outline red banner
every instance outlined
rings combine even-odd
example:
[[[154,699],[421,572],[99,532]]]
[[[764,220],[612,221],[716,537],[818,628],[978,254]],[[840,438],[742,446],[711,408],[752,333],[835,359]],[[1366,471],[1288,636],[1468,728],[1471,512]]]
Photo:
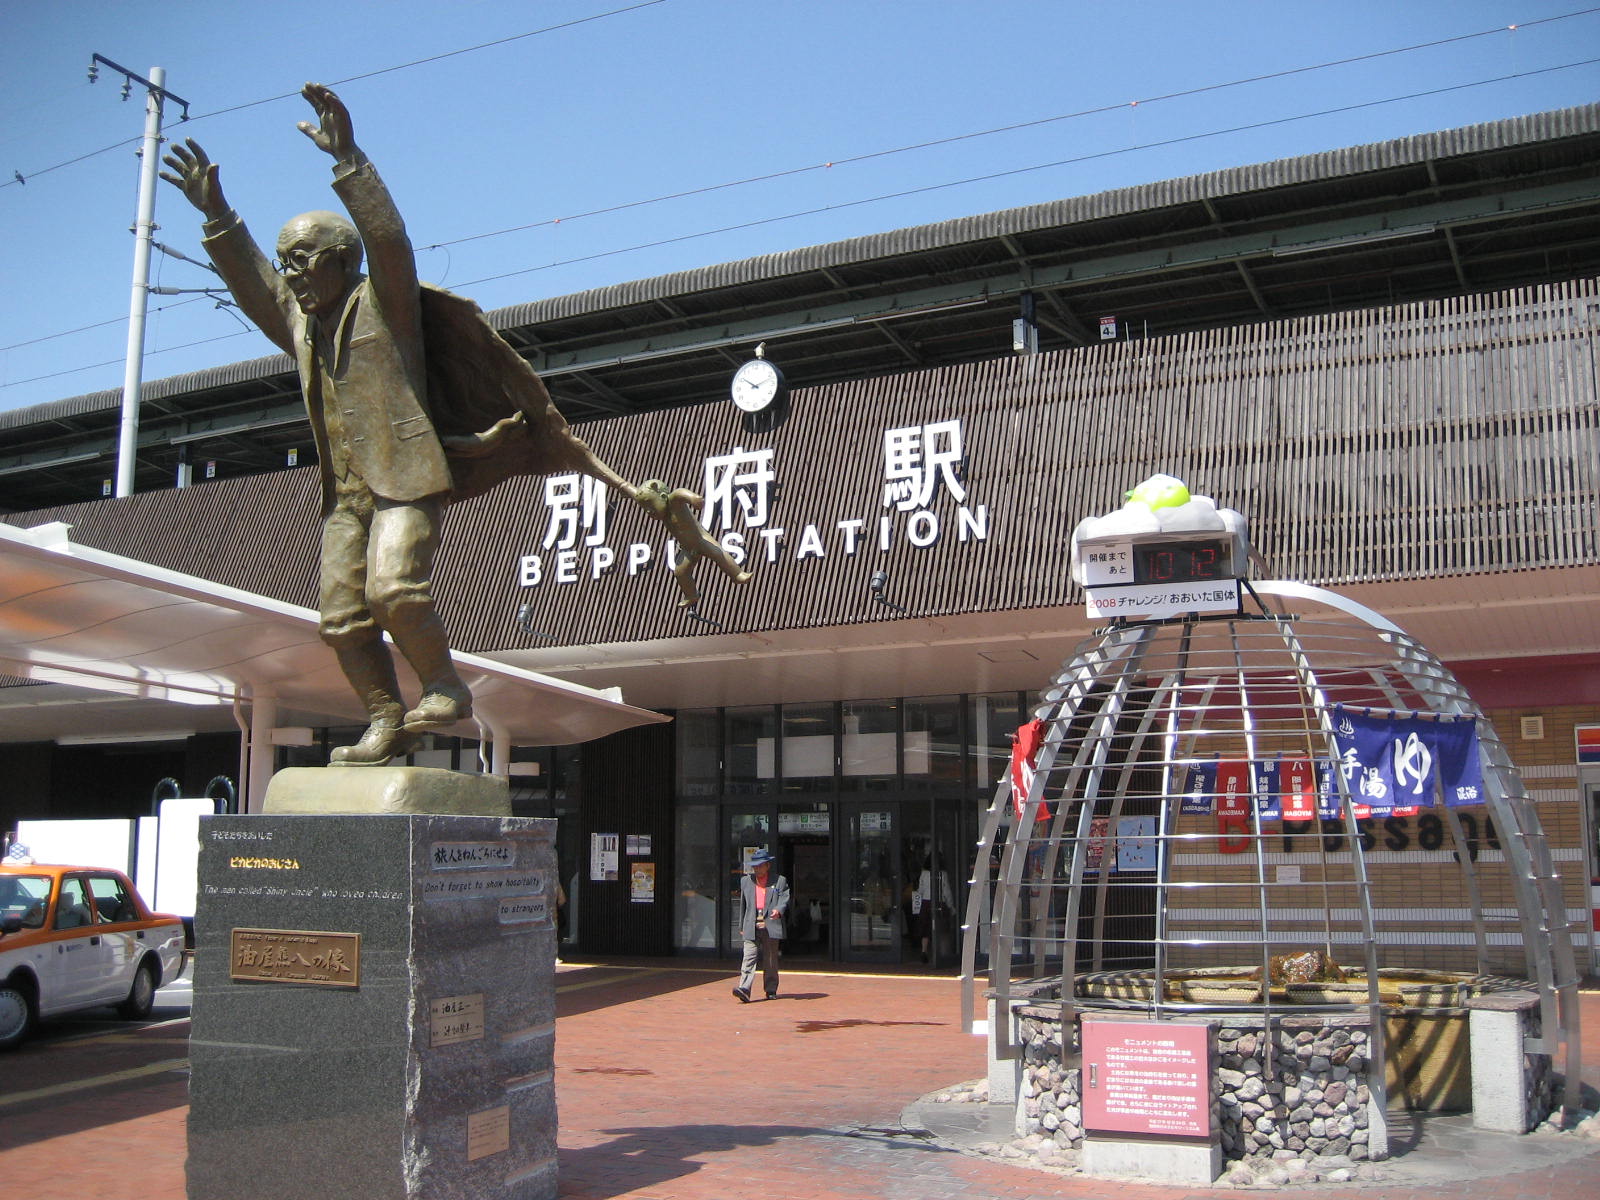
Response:
[[[1251,828],[1250,813],[1252,801],[1251,763],[1243,761],[1222,761],[1217,764],[1216,786],[1217,796],[1216,810],[1218,834],[1218,850],[1222,853],[1240,853],[1248,848]]]
[[[1022,819],[1028,794],[1032,786],[1038,752],[1042,745],[1047,725],[1041,720],[1036,719],[1021,726],[1017,731],[1013,745],[1009,772],[1014,813],[1017,820]],[[1036,821],[1049,819],[1052,814],[1048,804],[1040,803],[1035,817]]]
[[[1308,821],[1317,817],[1317,803],[1315,774],[1312,763],[1307,759],[1282,759],[1279,764],[1279,784],[1282,808],[1282,820],[1287,821]]]

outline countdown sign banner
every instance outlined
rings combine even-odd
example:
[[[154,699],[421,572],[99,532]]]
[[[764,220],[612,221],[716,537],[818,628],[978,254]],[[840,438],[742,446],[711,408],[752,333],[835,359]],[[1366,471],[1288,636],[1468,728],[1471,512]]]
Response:
[[[1199,537],[1174,535],[1153,541],[1127,542],[1085,542],[1078,547],[1089,618],[1163,619],[1188,613],[1237,612],[1239,607],[1239,587],[1231,542],[1212,533]]]
[[[1153,583],[1086,589],[1086,609],[1090,619],[1106,619],[1118,617],[1145,619],[1163,619],[1190,613],[1236,612],[1239,608],[1239,587],[1237,579],[1229,579],[1168,584]]]

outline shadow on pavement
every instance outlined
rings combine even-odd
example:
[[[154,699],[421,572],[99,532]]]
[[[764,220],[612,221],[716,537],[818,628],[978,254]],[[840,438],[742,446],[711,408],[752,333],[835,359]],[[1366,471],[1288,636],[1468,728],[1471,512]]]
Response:
[[[106,1034],[75,1041],[62,1039],[80,1022],[64,1021],[42,1025],[37,1037],[0,1060],[0,1152],[186,1106],[188,1102],[187,1023],[180,1026],[109,1029]]]
[[[598,1131],[615,1139],[601,1145],[559,1151],[561,1196],[597,1200],[632,1194],[693,1174],[707,1164],[694,1160],[712,1155],[768,1146],[790,1139],[842,1138],[870,1140],[897,1150],[951,1154],[959,1152],[937,1144],[921,1135],[900,1130],[862,1127],[848,1129],[770,1125],[707,1125],[628,1127]]]
[[[675,969],[669,967],[623,968],[599,964],[591,966],[565,966],[556,976],[557,1017],[572,1016],[701,986],[714,978],[714,972]]]
[[[805,1033],[822,1032],[861,1027],[893,1027],[914,1026],[937,1027],[947,1024],[946,1022],[928,1021],[877,1020],[862,1018],[848,1018],[836,1020],[824,1020],[802,1021],[796,1025],[797,1032]]]

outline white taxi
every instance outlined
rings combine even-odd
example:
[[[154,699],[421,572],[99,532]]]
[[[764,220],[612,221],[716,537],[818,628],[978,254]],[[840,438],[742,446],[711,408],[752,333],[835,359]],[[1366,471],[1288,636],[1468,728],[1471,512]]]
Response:
[[[140,1019],[150,1014],[157,988],[177,978],[182,969],[185,934],[180,917],[151,912],[123,873],[97,868],[6,862],[0,865],[0,1051],[20,1044],[38,1019],[113,1004],[125,1018]]]

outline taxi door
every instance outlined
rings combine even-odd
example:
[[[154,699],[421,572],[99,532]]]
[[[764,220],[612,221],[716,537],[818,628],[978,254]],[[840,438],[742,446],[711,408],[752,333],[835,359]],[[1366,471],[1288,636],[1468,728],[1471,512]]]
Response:
[[[46,944],[41,970],[48,978],[42,981],[41,1008],[47,1011],[93,1004],[104,988],[104,979],[107,973],[107,951],[102,938],[92,931],[95,919],[86,877],[69,874],[62,879],[52,923],[53,938]]]
[[[138,906],[122,881],[110,875],[91,875],[87,881],[95,904],[97,946],[101,977],[96,981],[95,997],[109,1003],[119,1002],[127,997],[133,982],[133,973],[145,944],[146,930],[131,927],[140,920]]]

